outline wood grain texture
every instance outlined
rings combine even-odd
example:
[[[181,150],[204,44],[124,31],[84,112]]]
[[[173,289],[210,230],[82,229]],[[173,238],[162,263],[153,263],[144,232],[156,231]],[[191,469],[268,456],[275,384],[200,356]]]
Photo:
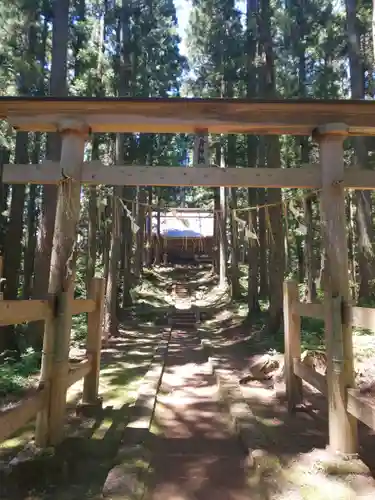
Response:
[[[342,181],[344,174],[344,151],[343,146],[344,136],[331,134],[319,136],[320,152],[320,161],[322,169],[321,216],[321,227],[327,258],[325,264],[326,275],[324,304],[325,312],[325,341],[327,357],[327,387],[329,418],[329,445],[332,451],[348,454],[357,453],[358,447],[357,422],[346,410],[346,389],[354,386],[353,350],[352,339],[352,325],[342,313],[342,306],[348,304],[351,298],[350,293],[348,275],[348,259],[347,230],[345,206],[345,195]]]
[[[337,100],[283,100],[275,101],[224,99],[159,98],[151,99],[109,98],[100,99],[71,97],[66,98],[0,98],[0,119],[7,120],[20,130],[25,130],[46,132],[58,130],[61,122],[67,119],[81,119],[91,128],[92,132],[103,132],[184,133],[195,133],[200,130],[204,129],[211,133],[234,133],[310,135],[317,127],[338,122],[346,123],[348,134],[359,135],[375,135],[375,102],[369,101]]]
[[[293,365],[294,369],[294,374],[311,385],[322,393],[322,394],[327,395],[327,386],[326,377],[311,367],[306,365],[298,359],[294,359]]]
[[[230,187],[260,187],[320,189],[322,187],[320,169],[320,164],[311,164],[303,165],[299,168],[282,169],[278,168],[260,168],[232,167],[220,169],[213,166],[207,167],[155,166],[145,166],[139,165],[127,166],[123,165],[109,166],[95,161],[84,163],[82,169],[82,184],[91,185],[105,184],[109,185],[148,186],[194,186],[217,187],[223,186]],[[63,180],[63,173],[59,162],[45,161],[40,164],[7,164],[3,166],[3,183],[8,184],[57,184]],[[349,189],[371,190],[375,189],[375,171],[365,170],[358,171],[350,167],[344,170],[342,181],[343,187]]]

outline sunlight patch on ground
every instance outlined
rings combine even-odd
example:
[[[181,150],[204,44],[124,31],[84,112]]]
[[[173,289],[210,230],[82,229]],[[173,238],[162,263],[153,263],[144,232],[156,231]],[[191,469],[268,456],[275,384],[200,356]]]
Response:
[[[345,469],[338,468],[330,472],[329,465],[337,462],[334,456],[330,456],[321,450],[316,450],[298,456],[289,463],[281,462],[277,456],[264,450],[253,450],[247,464],[247,482],[251,490],[257,498],[272,500],[326,500],[330,498],[337,500],[369,500],[374,497],[374,491],[372,487],[372,479],[365,475],[365,471],[358,470],[357,475],[349,473],[350,466]],[[351,471],[356,471],[356,463],[353,462]]]

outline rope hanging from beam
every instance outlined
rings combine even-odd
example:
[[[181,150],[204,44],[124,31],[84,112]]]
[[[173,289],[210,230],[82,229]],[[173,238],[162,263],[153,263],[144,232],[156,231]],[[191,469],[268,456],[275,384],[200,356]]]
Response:
[[[209,141],[208,130],[197,131],[194,141],[193,158],[193,166],[209,166]]]

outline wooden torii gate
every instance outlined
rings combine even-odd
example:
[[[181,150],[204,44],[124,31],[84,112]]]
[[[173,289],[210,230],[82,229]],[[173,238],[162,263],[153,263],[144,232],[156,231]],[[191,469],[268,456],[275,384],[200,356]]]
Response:
[[[62,137],[61,163],[45,162],[39,165],[5,165],[3,169],[3,183],[58,184],[58,200],[52,256],[52,265],[49,292],[53,295],[61,294],[66,287],[79,213],[81,184],[184,186],[224,186],[286,188],[321,188],[322,231],[327,255],[326,271],[329,278],[329,304],[341,299],[342,306],[349,305],[350,297],[348,278],[348,254],[346,230],[344,188],[363,189],[375,189],[375,172],[344,170],[343,141],[350,135],[375,135],[375,101],[268,101],[224,99],[146,99],[142,100],[118,98],[95,99],[87,98],[0,98],[0,119],[6,120],[17,130],[38,132],[59,132]],[[217,134],[298,135],[312,135],[320,146],[320,165],[307,165],[297,169],[230,168],[226,169],[199,166],[190,168],[172,167],[120,166],[109,167],[97,162],[83,163],[85,143],[91,133],[195,133],[202,130]],[[327,379],[329,410],[329,441],[332,450],[347,454],[357,453],[358,444],[356,420],[346,411],[346,389],[354,386],[352,342],[352,330],[349,317],[343,313],[339,327],[332,324],[329,306],[326,309],[326,342],[328,357]],[[55,418],[57,429],[62,421],[66,390],[62,382],[64,374],[55,374],[51,381],[54,407],[59,413]],[[59,338],[52,327],[44,339],[48,345],[54,335],[59,347],[58,355],[67,358],[66,338]],[[340,371],[334,365],[334,357],[338,351],[343,357]]]

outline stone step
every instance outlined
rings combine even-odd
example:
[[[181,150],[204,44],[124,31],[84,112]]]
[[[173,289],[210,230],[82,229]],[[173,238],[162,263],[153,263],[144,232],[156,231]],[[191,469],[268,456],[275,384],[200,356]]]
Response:
[[[186,319],[190,319],[195,320],[196,316],[195,314],[182,314],[174,313],[169,317],[175,318]]]
[[[179,319],[181,320],[194,321],[195,323],[196,317],[194,314],[193,316],[177,315],[174,314],[174,315],[169,316],[174,319]]]

